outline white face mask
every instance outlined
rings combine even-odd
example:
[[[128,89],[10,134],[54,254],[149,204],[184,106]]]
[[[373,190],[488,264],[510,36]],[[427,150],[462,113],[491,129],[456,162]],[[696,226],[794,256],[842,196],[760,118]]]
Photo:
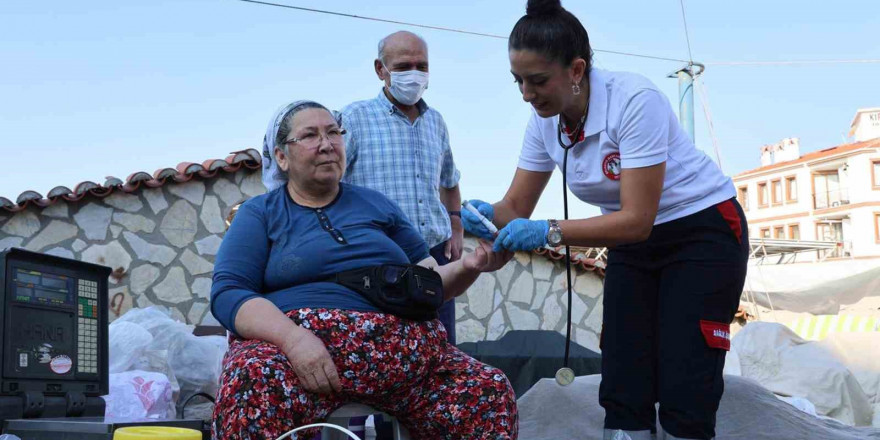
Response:
[[[389,92],[399,103],[406,105],[413,105],[417,103],[428,86],[428,81],[429,77],[428,73],[417,70],[411,70],[402,72],[395,72],[389,71],[391,76]]]

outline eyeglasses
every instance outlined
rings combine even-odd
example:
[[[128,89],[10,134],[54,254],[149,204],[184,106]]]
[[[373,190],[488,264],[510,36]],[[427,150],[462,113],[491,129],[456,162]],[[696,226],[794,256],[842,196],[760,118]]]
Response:
[[[335,128],[327,131],[327,133],[322,135],[316,132],[310,132],[298,138],[294,138],[284,141],[283,144],[297,143],[308,149],[317,149],[322,144],[322,140],[326,137],[330,144],[336,147],[343,145],[343,137],[346,133],[346,130],[339,128]]]

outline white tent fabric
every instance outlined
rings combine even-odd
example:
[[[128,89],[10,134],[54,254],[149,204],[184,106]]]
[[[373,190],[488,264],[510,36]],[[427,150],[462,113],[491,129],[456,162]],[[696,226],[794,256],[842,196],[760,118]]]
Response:
[[[756,264],[756,260],[750,262],[744,290],[748,299],[752,298],[763,307],[816,314],[837,314],[841,305],[854,303],[867,296],[880,296],[880,259],[867,259],[865,260],[841,260],[816,263],[774,264]]]
[[[717,415],[716,440],[801,440],[805,439],[846,440],[880,439],[880,429],[868,427],[850,427],[833,420],[814,417],[778,399],[769,391],[750,379],[734,376],[725,376],[725,392]],[[586,439],[602,439],[604,411],[598,402],[599,375],[578,377],[570,386],[561,387],[553,379],[542,379],[518,400],[520,430],[519,438],[533,440]]]
[[[772,392],[782,396],[797,396],[806,398],[815,405],[818,414],[830,417],[848,425],[867,426],[872,425],[873,405],[877,403],[880,390],[880,333],[844,333],[834,334],[824,341],[812,342],[805,340],[783,325],[763,322],[755,322],[747,324],[733,339],[730,350],[736,352],[743,377],[753,379]]]
[[[880,333],[837,333],[820,342],[816,343],[819,347],[829,353],[833,353],[836,358],[846,365],[859,383],[873,409],[872,425],[880,428]]]

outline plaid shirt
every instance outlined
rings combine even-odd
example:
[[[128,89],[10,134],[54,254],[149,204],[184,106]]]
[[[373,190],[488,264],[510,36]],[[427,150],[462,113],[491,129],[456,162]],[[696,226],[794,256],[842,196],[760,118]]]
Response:
[[[351,103],[342,110],[342,123],[346,131],[346,155],[347,165],[344,182],[373,189],[382,193],[397,203],[431,248],[451,238],[451,228],[447,210],[438,197],[440,188],[453,188],[458,185],[460,174],[454,164],[446,125],[440,113],[429,107],[421,99],[417,104],[420,114],[413,124],[381,91],[377,98]]]

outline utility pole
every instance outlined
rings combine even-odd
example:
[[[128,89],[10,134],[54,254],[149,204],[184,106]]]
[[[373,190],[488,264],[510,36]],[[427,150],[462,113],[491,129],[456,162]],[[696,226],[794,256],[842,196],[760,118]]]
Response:
[[[682,68],[669,74],[668,78],[678,78],[679,90],[679,116],[680,124],[690,137],[693,143],[695,142],[694,119],[693,80],[705,71],[705,65],[698,63],[691,62]]]

